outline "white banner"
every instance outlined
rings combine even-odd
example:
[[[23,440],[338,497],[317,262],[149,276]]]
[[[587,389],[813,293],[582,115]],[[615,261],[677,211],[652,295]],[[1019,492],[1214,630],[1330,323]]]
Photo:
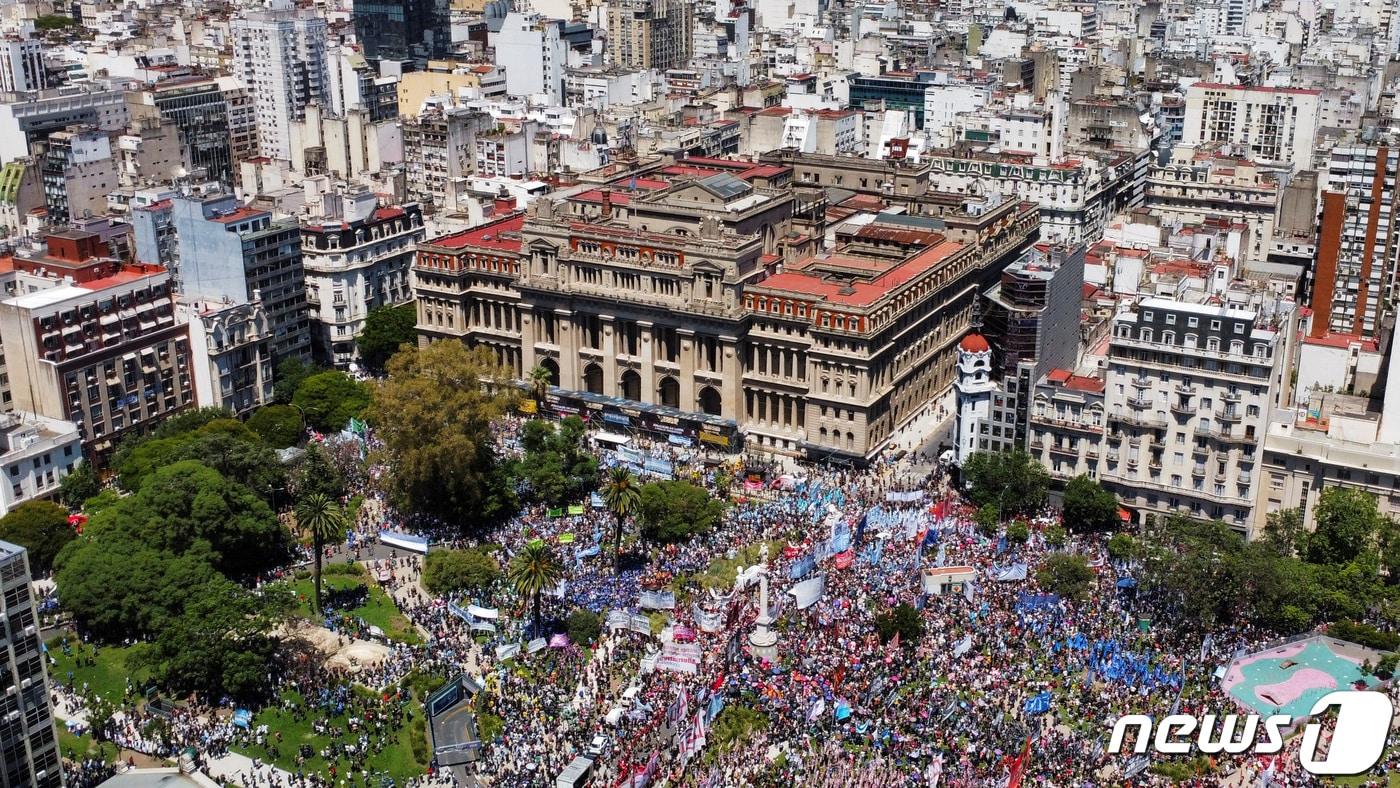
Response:
[[[824,593],[824,574],[819,574],[794,586],[788,591],[795,599],[796,605],[799,610],[809,607],[821,598]]]

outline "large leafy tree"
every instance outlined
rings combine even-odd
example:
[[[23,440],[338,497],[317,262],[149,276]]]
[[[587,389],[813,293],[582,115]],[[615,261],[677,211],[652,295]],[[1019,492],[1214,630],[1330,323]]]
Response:
[[[303,380],[292,399],[292,404],[301,409],[309,425],[321,432],[334,432],[344,429],[352,417],[360,417],[369,403],[369,391],[365,384],[340,371],[331,370],[312,375]]]
[[[71,471],[63,477],[60,483],[59,497],[62,502],[71,509],[79,509],[89,499],[99,494],[102,490],[102,485],[92,464],[85,461],[81,461],[74,465]]]
[[[969,457],[962,468],[962,476],[971,500],[979,506],[990,504],[998,506],[1004,516],[1034,513],[1045,505],[1049,481],[1048,471],[1023,450],[1015,450],[1008,452],[977,452]]]
[[[109,642],[150,636],[161,630],[173,616],[179,615],[190,590],[218,576],[205,553],[192,552],[179,557],[151,547],[125,534],[111,534],[98,540],[86,534],[62,551],[56,561],[56,580],[64,608],[97,639]]]
[[[641,493],[640,511],[643,535],[649,539],[664,543],[679,542],[708,531],[718,524],[723,514],[723,505],[703,488],[685,481],[661,481],[644,484]]]
[[[274,659],[278,643],[272,633],[289,609],[289,600],[277,592],[252,593],[221,577],[216,576],[197,586],[185,590],[183,609],[167,621],[143,655],[142,661],[152,669],[159,682],[170,691],[179,693],[200,692],[216,697],[226,695],[241,700],[262,699],[270,689],[267,667]]]
[[[0,519],[0,539],[25,547],[28,551],[31,570],[36,574],[47,574],[60,550],[77,536],[67,520],[68,512],[64,507],[48,501],[32,500],[20,504]]]
[[[1098,482],[1085,475],[1080,475],[1070,480],[1066,485],[1063,498],[1064,523],[1071,531],[1105,531],[1119,526],[1121,522],[1118,511],[1118,503],[1116,497]]]
[[[620,572],[621,560],[621,541],[623,528],[626,520],[637,512],[641,505],[641,486],[637,478],[627,467],[615,466],[608,473],[602,488],[601,496],[605,505],[614,518],[614,573]]]
[[[141,489],[91,518],[86,530],[94,539],[103,539],[114,533],[150,548],[179,555],[194,550],[206,553],[216,569],[233,577],[249,577],[279,563],[287,556],[288,536],[267,504],[246,487],[228,479],[198,461],[184,460],[157,470],[144,481]]]
[[[537,637],[542,634],[541,598],[544,591],[554,588],[564,576],[564,567],[548,545],[542,541],[536,540],[526,544],[522,550],[512,557],[507,570],[507,580],[518,595],[531,602],[534,631]]]
[[[322,443],[311,443],[291,475],[293,493],[298,496],[320,494],[337,501],[347,494],[347,482],[344,474],[336,464]]]
[[[416,306],[410,303],[397,306],[382,306],[371,309],[366,318],[364,326],[356,341],[362,363],[371,370],[382,371],[388,359],[404,345],[415,343],[417,338],[416,325]]]
[[[316,492],[301,497],[295,508],[298,527],[311,537],[313,550],[313,582],[314,590],[313,609],[319,613],[322,603],[322,560],[325,545],[339,542],[345,538],[347,524],[345,512],[334,499],[322,493]]]
[[[520,394],[510,383],[509,372],[498,364],[491,351],[481,348],[470,350],[460,343],[444,341],[398,353],[387,364],[388,379],[372,385],[372,399],[368,414],[384,447],[388,486],[399,505],[410,511],[427,513],[466,524],[491,524],[513,514],[516,505],[511,485],[495,455],[490,423],[511,409]]]
[[[321,371],[319,367],[296,358],[287,358],[278,365],[274,378],[274,402],[282,404],[291,403],[295,394],[305,379]]]
[[[1067,553],[1053,553],[1046,558],[1037,570],[1036,579],[1042,589],[1068,599],[1081,600],[1085,597],[1093,581],[1094,573],[1083,556]]]
[[[275,453],[247,426],[218,410],[203,409],[180,416],[185,429],[177,430],[165,423],[153,436],[124,445],[112,462],[121,487],[132,492],[138,491],[149,476],[158,469],[182,460],[195,459],[266,498],[271,498],[274,490],[285,484],[284,471]]]
[[[1309,562],[1317,564],[1338,565],[1349,563],[1376,547],[1385,525],[1385,517],[1379,513],[1375,498],[1363,491],[1341,487],[1328,487],[1321,495],[1315,512],[1316,528],[1305,540],[1304,555]]]
[[[290,447],[299,442],[303,433],[303,419],[301,413],[289,405],[272,404],[258,409],[247,421],[248,428],[258,435],[268,446],[278,449]]]
[[[527,423],[522,431],[521,444],[526,454],[518,466],[517,475],[526,485],[534,500],[554,506],[580,499],[592,490],[597,480],[598,463],[596,458],[584,449],[586,425],[578,416],[568,416],[556,426],[545,420],[534,420]]]
[[[500,566],[494,557],[480,549],[468,550],[434,550],[425,558],[422,578],[425,588],[437,595],[461,591],[483,592],[490,588],[501,575]]]

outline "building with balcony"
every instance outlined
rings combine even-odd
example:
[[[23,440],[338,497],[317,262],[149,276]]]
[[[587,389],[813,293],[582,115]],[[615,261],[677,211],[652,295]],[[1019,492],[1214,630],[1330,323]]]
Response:
[[[168,273],[159,266],[125,265],[106,256],[96,234],[71,232],[48,236],[46,248],[15,255],[11,264],[42,275],[48,286],[0,301],[0,340],[4,346],[11,394],[15,408],[77,424],[88,458],[101,462],[126,433],[144,431],[151,425],[194,404],[195,396],[187,326],[176,318]]]
[[[271,326],[267,345],[274,366],[289,358],[309,360],[311,352],[311,326],[308,312],[300,227],[296,218],[276,217],[269,211],[244,206],[232,195],[218,194],[206,196],[177,195],[172,200],[172,214],[176,237],[176,286],[183,300],[230,304],[260,303]]]
[[[1269,255],[1281,193],[1275,173],[1259,167],[1250,160],[1224,156],[1205,148],[1180,146],[1174,149],[1169,162],[1149,167],[1144,204],[1153,214],[1173,222],[1200,223],[1210,219],[1225,219],[1244,224],[1248,231],[1248,240],[1235,256],[1239,262],[1264,261]]]
[[[1207,145],[1214,142],[1230,144],[1244,157],[1258,162],[1291,165],[1299,170],[1311,168],[1319,117],[1319,106],[1321,91],[1287,87],[1271,87],[1198,82],[1187,88],[1186,113],[1182,144],[1188,146]]]
[[[55,495],[63,478],[82,460],[81,440],[77,427],[70,422],[41,416],[31,413],[10,411],[0,414],[0,518],[25,501],[50,498]]]
[[[189,325],[192,367],[198,407],[219,407],[241,417],[273,400],[273,362],[268,346],[272,327],[261,302],[231,303],[182,300],[177,306],[177,315]]]
[[[369,312],[376,307],[406,304],[412,300],[411,269],[416,244],[425,234],[418,204],[390,205],[362,185],[323,194],[320,214],[303,222],[301,232],[303,262],[306,280],[306,298],[313,326],[313,355],[322,362],[343,368],[359,357],[355,341]]]
[[[0,616],[7,624],[0,637],[0,706],[6,712],[0,718],[0,786],[7,788],[60,788],[63,784],[55,724],[52,714],[45,661],[31,586],[31,575],[25,548],[0,540]]]
[[[1068,453],[1057,466],[1050,456],[1050,445],[1064,446],[1068,429],[1038,407],[1043,393],[1048,407],[1054,398],[1043,384],[1037,388],[1037,416],[1032,418],[1031,448],[1060,479],[1088,472],[1111,490],[1138,516],[1179,514],[1200,519],[1219,519],[1245,532],[1255,521],[1256,477],[1269,411],[1288,403],[1298,314],[1292,302],[1261,297],[1235,306],[1149,297],[1113,317],[1102,381],[1103,436],[1093,463],[1085,452]]]

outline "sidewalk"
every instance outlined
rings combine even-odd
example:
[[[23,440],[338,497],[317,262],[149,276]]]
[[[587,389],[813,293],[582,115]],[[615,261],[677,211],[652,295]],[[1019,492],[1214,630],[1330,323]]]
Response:
[[[205,771],[212,777],[224,783],[242,784],[241,779],[244,775],[256,775],[260,778],[259,785],[266,785],[283,786],[289,788],[295,784],[295,776],[279,768],[265,764],[255,769],[251,758],[234,752],[230,752],[222,756],[207,760]]]

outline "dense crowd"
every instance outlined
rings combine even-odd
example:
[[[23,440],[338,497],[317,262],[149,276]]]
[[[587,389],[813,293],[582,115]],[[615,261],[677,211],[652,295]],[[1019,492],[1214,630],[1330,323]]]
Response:
[[[595,756],[596,778],[609,785],[659,782],[713,787],[764,784],[830,786],[998,785],[1094,786],[1171,781],[1148,772],[1126,776],[1134,758],[1104,748],[1113,721],[1123,714],[1236,712],[1212,676],[1217,667],[1270,641],[1276,633],[1228,628],[1206,633],[1182,624],[1169,604],[1117,583],[1133,567],[1112,565],[1101,536],[1077,537],[1051,548],[1046,531],[1062,524],[1051,510],[1029,519],[1030,539],[1022,546],[979,533],[967,507],[933,459],[916,453],[864,469],[737,467],[740,472],[720,527],[677,546],[635,545],[621,572],[615,572],[610,547],[612,515],[594,504],[569,517],[531,506],[495,532],[464,541],[451,523],[401,516],[368,485],[351,540],[327,554],[363,559],[424,638],[421,644],[393,644],[385,658],[354,673],[326,667],[302,652],[271,668],[285,711],[333,742],[318,753],[288,750],[275,730],[236,728],[217,704],[191,705],[153,726],[136,713],[116,715],[105,735],[127,748],[166,756],[190,746],[207,755],[251,744],[291,769],[246,775],[241,785],[370,785],[369,759],[387,745],[408,712],[399,682],[413,673],[449,676],[465,671],[483,680],[484,690],[470,702],[483,743],[469,774],[489,786],[547,786],[580,753]],[[530,641],[528,605],[505,584],[473,598],[436,599],[420,585],[421,558],[407,553],[371,558],[368,548],[381,528],[429,534],[441,546],[499,545],[502,565],[532,540],[545,539],[566,561],[567,580],[544,599],[544,617],[558,628],[573,609],[640,615],[643,589],[669,586],[678,602],[655,632],[610,626],[593,645],[552,642],[543,649],[496,657]],[[778,647],[759,651],[747,642],[758,614],[753,586],[714,588],[683,580],[768,543],[778,545],[765,567],[778,616]],[[1241,756],[1222,756],[1186,785],[1312,785],[1294,759]],[[1034,570],[1051,549],[1082,553],[1097,570],[1088,598],[1078,603],[1041,593]],[[634,438],[634,448],[715,489],[731,459],[695,448]],[[881,641],[875,617],[902,603],[916,608],[925,635],[910,642]],[[924,593],[920,569],[930,565],[973,567],[974,582],[948,593]],[[789,590],[820,572],[826,580],[820,598],[800,610]],[[471,603],[502,612],[485,627],[461,611]],[[506,453],[515,450],[519,421],[505,421],[498,436]],[[349,768],[318,774],[300,768],[312,755]],[[363,626],[333,614],[326,621],[346,635],[367,636]],[[698,662],[657,661],[681,644]],[[1018,564],[1029,571],[1004,582],[996,579]],[[701,618],[701,609],[719,609],[722,625]],[[354,730],[319,721],[355,718]],[[622,460],[599,445],[605,466]],[[1393,754],[1376,771],[1382,775],[1397,765]]]

